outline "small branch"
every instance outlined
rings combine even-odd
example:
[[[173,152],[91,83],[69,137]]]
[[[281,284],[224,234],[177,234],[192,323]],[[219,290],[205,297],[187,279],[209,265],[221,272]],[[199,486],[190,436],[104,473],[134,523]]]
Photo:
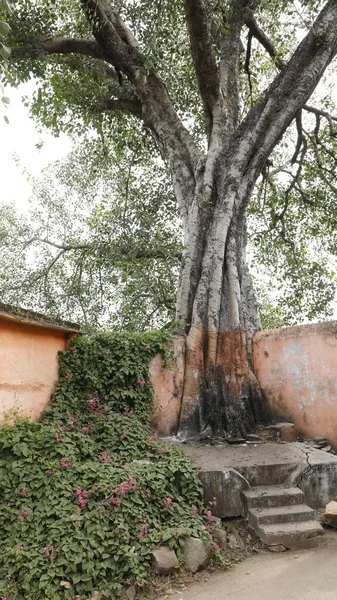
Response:
[[[251,105],[251,107],[253,102],[252,83],[251,78],[250,63],[251,55],[252,43],[252,39],[253,35],[251,31],[249,31],[248,36],[247,46],[246,57],[244,67],[245,72],[247,73],[248,79],[250,97],[250,101]]]
[[[62,250],[65,251],[94,248],[92,244],[66,244],[66,245],[51,241],[46,238],[40,238],[36,236],[34,236],[34,237],[27,241],[24,245],[26,247],[30,245],[34,242],[41,242]]]
[[[118,111],[118,110],[131,112],[138,117],[142,119],[142,105],[140,101],[134,100],[110,99],[95,104],[96,110],[100,112],[109,111]]]
[[[302,110],[299,110],[296,115],[297,138],[297,142],[295,151],[293,156],[291,160],[291,164],[294,164],[297,160],[299,153],[300,152],[303,140],[302,119]]]
[[[329,124],[330,134],[333,137],[337,136],[336,135],[336,131],[333,125],[333,121],[337,122],[337,117],[331,115],[327,112],[308,105],[304,105],[303,109],[307,111],[316,115],[316,117],[319,116],[326,118]]]
[[[244,19],[246,25],[249,29],[251,33],[259,42],[265,49],[274,61],[277,68],[281,70],[283,69],[286,63],[278,57],[278,54],[273,43],[267,35],[263,31],[259,26],[251,10],[247,9]]]

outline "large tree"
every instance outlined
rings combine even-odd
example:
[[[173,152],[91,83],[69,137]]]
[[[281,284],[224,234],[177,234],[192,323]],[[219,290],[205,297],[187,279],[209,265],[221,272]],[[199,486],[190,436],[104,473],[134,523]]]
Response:
[[[184,392],[180,428],[190,434],[210,426],[213,431],[239,436],[253,429],[261,409],[259,389],[251,365],[251,341],[260,324],[251,278],[246,263],[246,215],[256,182],[261,174],[265,175],[272,151],[295,119],[299,136],[292,163],[302,165],[303,153],[302,109],[317,117],[316,136],[322,119],[333,122],[325,110],[306,105],[337,51],[337,0],[291,2],[189,0],[170,2],[86,0],[67,2],[20,0],[13,23],[13,59],[18,66],[19,78],[26,79],[32,73],[43,80],[35,103],[35,114],[42,113],[44,121],[56,130],[63,128],[72,131],[81,111],[82,123],[92,123],[94,107],[97,128],[102,122],[96,114],[125,112],[141,123],[150,134],[169,169],[184,231],[184,250],[181,265],[176,316],[186,334],[186,362]],[[253,39],[257,41],[271,58],[271,65],[254,72],[252,61]],[[53,109],[40,98],[51,89],[56,99]],[[282,53],[275,45],[282,37],[283,28],[290,42]],[[287,22],[299,15],[297,29]],[[241,80],[243,71],[247,76],[247,86]],[[298,171],[292,187],[299,186]],[[69,100],[74,109],[69,120]],[[282,212],[275,216],[282,222]],[[243,41],[247,49],[243,58]]]

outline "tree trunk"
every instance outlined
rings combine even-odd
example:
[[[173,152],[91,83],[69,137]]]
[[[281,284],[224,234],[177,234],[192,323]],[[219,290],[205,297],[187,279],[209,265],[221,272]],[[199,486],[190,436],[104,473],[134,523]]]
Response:
[[[185,234],[185,251],[182,267],[176,319],[184,323],[187,332],[185,378],[179,433],[183,436],[195,436],[206,430],[215,435],[237,438],[255,430],[257,422],[264,420],[262,398],[259,386],[252,369],[252,336],[261,327],[251,279],[246,262],[246,211],[256,177],[256,173],[247,174],[238,167],[236,158],[232,158],[231,163],[220,159],[216,165],[212,196],[208,199],[204,192],[204,169],[199,173]]]

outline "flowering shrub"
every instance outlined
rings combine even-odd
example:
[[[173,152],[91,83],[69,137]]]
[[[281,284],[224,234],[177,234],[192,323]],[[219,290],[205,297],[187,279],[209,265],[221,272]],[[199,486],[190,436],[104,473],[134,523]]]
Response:
[[[161,349],[161,336],[157,333],[140,336],[109,334],[86,340],[74,340],[72,348],[60,355],[60,379],[53,399],[40,423],[18,420],[15,426],[0,426],[0,597],[16,600],[54,600],[92,597],[93,590],[99,590],[105,598],[118,597],[128,585],[142,586],[146,581],[153,548],[165,543],[180,552],[179,538],[188,535],[198,536],[211,543],[210,516],[201,504],[200,485],[195,468],[181,450],[165,446],[151,434],[148,417],[151,406],[152,394],[147,368],[149,356]],[[140,378],[145,382],[144,387],[138,383]]]

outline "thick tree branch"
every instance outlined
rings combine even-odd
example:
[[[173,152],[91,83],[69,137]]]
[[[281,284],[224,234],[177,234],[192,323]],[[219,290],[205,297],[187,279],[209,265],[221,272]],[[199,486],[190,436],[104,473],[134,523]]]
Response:
[[[11,59],[17,59],[33,57],[37,57],[46,54],[80,54],[82,55],[100,59],[105,59],[104,51],[96,41],[92,40],[70,38],[54,37],[39,42],[33,41],[29,44],[25,46],[12,49]]]
[[[238,152],[244,152],[250,166],[259,173],[265,161],[299,110],[304,106],[317,85],[325,70],[337,53],[337,4],[335,0],[329,0],[319,15],[310,31],[299,45],[291,59],[256,103],[238,129],[238,135],[244,145],[238,144]],[[249,145],[246,136],[249,131]]]
[[[142,119],[142,106],[140,101],[134,100],[110,99],[100,102],[95,105],[95,109],[100,112],[109,111],[127,111],[132,113],[138,117]]]
[[[230,5],[229,12],[224,25],[224,32],[221,42],[220,73],[220,79],[221,91],[224,101],[226,126],[229,131],[233,131],[237,124],[240,103],[239,94],[239,71],[240,55],[242,47],[241,37],[241,33],[244,22],[244,17],[247,6],[251,4],[251,0],[231,0]]]
[[[212,129],[213,117],[213,110],[219,99],[220,87],[219,73],[213,50],[206,10],[203,0],[184,0],[186,19],[190,42],[191,52],[196,74],[198,85],[204,108],[206,131],[210,134]]]

